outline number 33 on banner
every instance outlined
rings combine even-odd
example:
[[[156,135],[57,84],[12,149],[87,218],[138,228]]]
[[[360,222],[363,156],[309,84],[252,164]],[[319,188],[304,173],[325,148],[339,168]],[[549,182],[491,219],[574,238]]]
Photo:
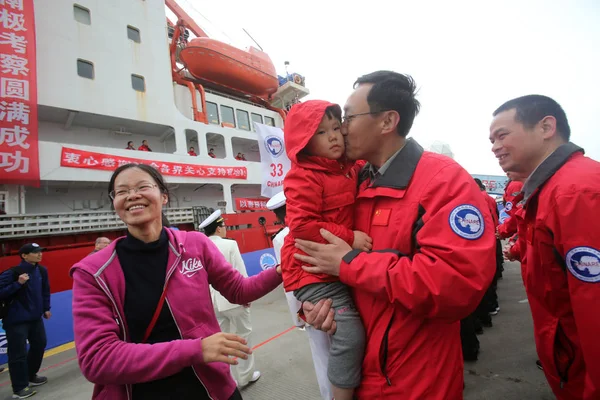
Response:
[[[271,171],[270,175],[273,177],[279,176],[283,176],[283,166],[281,163],[275,164],[276,163],[271,163],[270,166],[272,171]]]

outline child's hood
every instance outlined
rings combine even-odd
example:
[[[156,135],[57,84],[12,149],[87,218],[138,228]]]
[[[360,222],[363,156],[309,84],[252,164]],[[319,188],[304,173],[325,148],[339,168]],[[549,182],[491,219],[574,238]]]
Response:
[[[311,100],[293,106],[286,117],[284,131],[284,138],[286,150],[289,159],[294,163],[298,163],[298,153],[305,148],[311,138],[315,133],[324,115],[327,108],[331,106],[340,107],[339,105],[323,100]]]

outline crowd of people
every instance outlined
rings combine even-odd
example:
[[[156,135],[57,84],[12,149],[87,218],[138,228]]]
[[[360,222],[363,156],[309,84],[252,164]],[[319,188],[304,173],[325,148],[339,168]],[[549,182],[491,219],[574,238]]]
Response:
[[[478,357],[477,326],[492,327],[491,317],[500,310],[495,286],[502,275],[502,256],[519,262],[533,318],[539,364],[558,400],[600,399],[600,360],[596,338],[600,331],[596,310],[600,278],[600,225],[594,212],[600,200],[600,164],[584,156],[581,148],[570,142],[570,129],[565,112],[557,102],[547,96],[531,95],[510,100],[494,111],[489,135],[494,155],[511,180],[503,199],[510,219],[499,226],[496,206],[481,186],[453,159],[424,150],[409,134],[420,107],[412,77],[389,71],[379,71],[359,77],[344,107],[316,99],[291,107],[284,129],[285,149],[292,163],[282,193],[270,200],[268,206],[286,226],[272,239],[279,265],[249,278],[236,243],[226,239],[227,228],[219,211],[200,224],[204,233],[170,229],[161,210],[169,204],[169,189],[159,171],[144,164],[126,164],[114,170],[108,188],[115,212],[127,226],[127,235],[111,242],[99,241],[100,248],[73,266],[73,310],[76,350],[82,374],[95,385],[93,398],[128,399],[242,399],[240,388],[260,379],[251,351],[251,303],[283,284],[295,325],[306,328],[323,399],[368,399],[441,400],[462,398],[464,360]],[[50,318],[48,274],[39,264],[42,249],[32,245],[19,251],[23,260],[19,268],[0,275],[0,299],[18,294],[30,307],[13,302],[4,321],[9,347],[9,366],[15,399],[30,397],[33,386],[47,382],[37,374],[46,341],[41,317]],[[25,337],[35,338],[26,354]],[[508,239],[506,247],[501,249],[500,239]]]

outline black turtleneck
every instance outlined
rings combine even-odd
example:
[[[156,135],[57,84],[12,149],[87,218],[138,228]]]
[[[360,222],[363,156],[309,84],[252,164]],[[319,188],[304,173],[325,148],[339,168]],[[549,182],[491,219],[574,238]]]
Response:
[[[168,267],[169,246],[167,232],[163,229],[158,241],[145,243],[135,238],[128,233],[127,237],[117,243],[116,248],[117,255],[125,277],[126,288],[125,295],[124,312],[130,338],[133,343],[140,343],[156,309],[164,286]],[[163,379],[133,385],[133,399],[154,400],[171,398],[185,400],[209,399],[205,389],[194,373],[192,367],[187,367],[178,373]],[[181,339],[179,332],[168,306],[165,302],[155,326],[147,342],[152,343],[166,342]]]

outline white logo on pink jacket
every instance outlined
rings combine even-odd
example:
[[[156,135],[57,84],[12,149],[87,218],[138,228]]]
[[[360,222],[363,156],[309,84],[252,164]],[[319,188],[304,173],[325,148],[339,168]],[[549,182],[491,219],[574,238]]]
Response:
[[[199,271],[204,268],[203,267],[203,266],[199,259],[195,258],[189,258],[189,259],[182,261],[182,266],[180,272],[184,275],[189,278],[193,276]]]

